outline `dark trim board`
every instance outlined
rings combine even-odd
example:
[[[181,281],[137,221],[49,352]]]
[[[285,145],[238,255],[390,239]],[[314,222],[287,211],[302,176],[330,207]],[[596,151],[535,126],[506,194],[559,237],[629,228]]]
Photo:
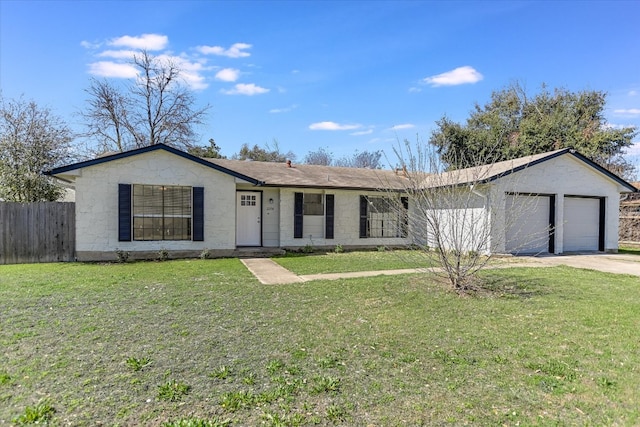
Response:
[[[556,224],[556,213],[555,215],[556,207],[556,195],[549,195],[550,201],[549,199],[550,204],[549,215],[549,243],[548,248],[550,254],[555,253],[555,242],[556,236],[555,232]]]
[[[606,224],[606,198],[601,196],[599,204],[599,246],[598,250],[604,253],[605,249]]]

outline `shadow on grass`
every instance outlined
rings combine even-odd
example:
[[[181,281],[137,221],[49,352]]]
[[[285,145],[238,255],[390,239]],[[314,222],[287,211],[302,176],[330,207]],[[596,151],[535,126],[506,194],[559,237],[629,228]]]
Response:
[[[515,276],[511,275],[507,276],[491,273],[487,273],[478,277],[478,281],[476,285],[478,286],[478,295],[505,297],[509,297],[521,299],[526,299],[541,296],[548,295],[550,292],[549,288],[544,286],[540,279],[533,277]]]

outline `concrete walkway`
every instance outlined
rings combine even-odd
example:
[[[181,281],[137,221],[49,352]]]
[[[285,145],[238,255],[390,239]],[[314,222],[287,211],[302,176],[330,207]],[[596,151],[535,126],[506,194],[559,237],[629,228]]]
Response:
[[[284,284],[289,283],[304,282],[304,280],[299,276],[281,266],[269,258],[249,258],[245,259],[240,260],[254,276],[263,284]]]
[[[529,257],[497,258],[488,268],[533,267],[548,267],[560,265],[565,265],[577,268],[590,269],[610,273],[635,275],[640,277],[640,257],[632,255],[614,254],[589,254],[587,255],[572,255]],[[276,284],[299,283],[315,280],[333,280],[349,278],[366,277],[385,275],[395,275],[425,272],[425,269],[406,269],[317,274],[307,275],[297,275],[281,266],[269,258],[249,258],[240,260],[254,276],[263,284]]]

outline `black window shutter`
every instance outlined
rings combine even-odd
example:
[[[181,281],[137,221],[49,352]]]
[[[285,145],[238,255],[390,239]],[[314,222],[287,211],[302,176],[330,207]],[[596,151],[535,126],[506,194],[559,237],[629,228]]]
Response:
[[[294,238],[302,238],[303,236],[303,193],[296,192],[294,195]]]
[[[132,186],[129,184],[118,184],[118,241],[131,241],[132,224],[131,191]]]
[[[204,241],[204,187],[193,187],[193,208],[192,218],[193,226],[193,235],[192,237],[193,241]]]
[[[368,201],[366,196],[360,196],[360,210],[359,233],[359,238],[367,238],[367,217]]]
[[[402,213],[401,236],[399,237],[406,238],[408,235],[408,225],[409,219],[408,215],[409,201],[408,197],[401,197],[401,203],[403,208]]]
[[[326,194],[325,197],[325,203],[326,207],[325,216],[325,239],[333,239],[334,237],[334,194]]]

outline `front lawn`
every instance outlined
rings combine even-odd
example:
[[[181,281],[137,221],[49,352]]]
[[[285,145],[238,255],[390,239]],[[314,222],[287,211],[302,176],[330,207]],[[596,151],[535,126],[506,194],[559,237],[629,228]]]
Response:
[[[422,274],[261,286],[236,259],[107,264],[56,264],[0,266],[0,425],[47,419],[53,425],[178,425],[180,419],[207,420],[219,426],[375,425],[640,425],[638,394],[640,355],[639,327],[640,285],[637,278],[561,267],[534,269],[518,268],[486,271],[485,278],[494,291],[461,298]]]

